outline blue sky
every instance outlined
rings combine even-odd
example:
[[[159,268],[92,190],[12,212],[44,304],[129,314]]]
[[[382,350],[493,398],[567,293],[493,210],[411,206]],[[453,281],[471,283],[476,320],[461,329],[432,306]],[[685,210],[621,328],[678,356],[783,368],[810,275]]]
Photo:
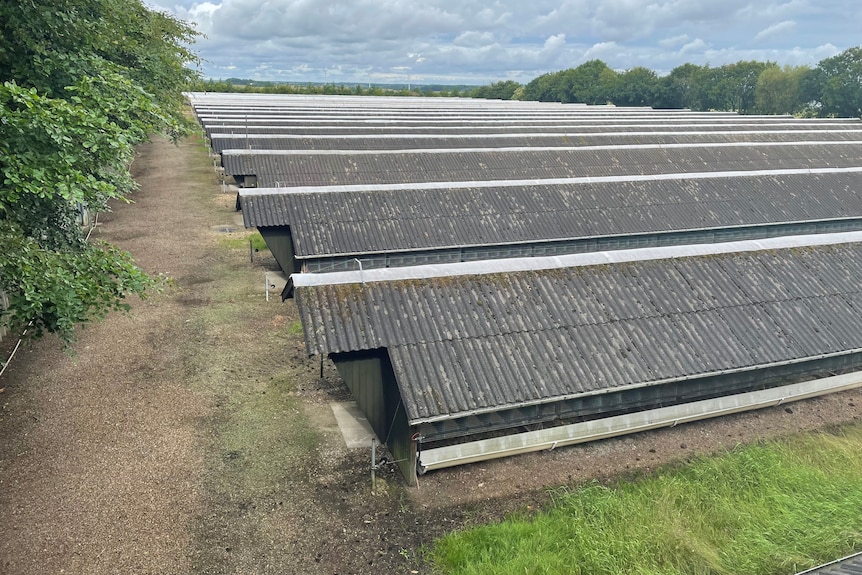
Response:
[[[509,79],[524,83],[543,73],[575,67],[591,59],[600,59],[619,72],[642,65],[663,75],[683,63],[718,65],[745,60],[773,61],[783,65],[816,65],[820,60],[862,43],[862,3],[857,0],[792,0],[788,1],[714,0],[424,0],[226,0],[201,2],[189,0],[146,0],[149,5],[194,23],[207,37],[196,44],[196,51],[205,60],[200,70],[207,79],[235,77],[295,82],[324,81],[349,84],[394,82],[407,83],[483,84]]]

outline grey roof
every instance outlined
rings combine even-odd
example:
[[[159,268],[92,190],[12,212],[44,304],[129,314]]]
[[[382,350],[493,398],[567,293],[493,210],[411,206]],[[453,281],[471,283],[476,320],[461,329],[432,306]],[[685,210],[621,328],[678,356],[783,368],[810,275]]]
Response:
[[[614,111],[597,114],[584,109],[570,113],[556,109],[549,111],[513,111],[501,110],[491,107],[472,111],[456,110],[415,110],[404,112],[389,110],[377,111],[365,110],[344,112],[327,109],[270,111],[238,110],[211,112],[198,111],[198,119],[203,123],[231,120],[241,122],[291,121],[296,120],[312,123],[321,121],[346,122],[366,122],[370,121],[391,122],[407,122],[411,121],[424,122],[435,120],[457,123],[469,123],[475,121],[488,121],[494,123],[507,123],[513,120],[522,121],[596,120],[634,120],[641,119],[653,121],[688,119],[692,120],[703,119],[715,120],[722,119],[736,120],[739,116],[731,114],[719,115],[712,113],[682,113],[678,111],[669,112],[646,109],[634,113]],[[760,117],[774,121],[790,117]]]
[[[539,127],[520,122],[493,126],[437,125],[418,128],[413,126],[392,124],[375,126],[366,124],[361,125],[328,126],[310,125],[294,126],[246,125],[241,122],[217,123],[204,126],[208,139],[220,134],[237,136],[254,135],[290,135],[294,136],[313,135],[343,136],[410,134],[420,131],[424,135],[465,135],[511,133],[534,133],[539,132],[547,134],[568,133],[646,132],[653,131],[667,132],[672,129],[681,130],[728,131],[749,130],[814,129],[824,131],[854,129],[860,129],[860,121],[846,120],[840,123],[817,120],[798,120],[792,119],[767,123],[746,118],[733,123],[702,122],[660,123],[633,122],[610,124],[589,124],[565,122]],[[245,148],[250,146],[240,145]]]
[[[269,150],[389,150],[432,148],[551,147],[564,147],[598,145],[610,145],[622,143],[659,144],[742,142],[816,141],[829,140],[854,141],[862,138],[862,123],[855,130],[836,130],[826,131],[823,127],[812,129],[697,131],[644,131],[588,132],[534,133],[466,134],[435,134],[327,135],[263,134],[214,134],[210,137],[212,150],[218,154],[229,149]]]
[[[558,400],[563,398],[853,352],[862,349],[862,294],[858,279],[862,273],[862,243],[645,261],[611,265],[395,281],[295,287],[309,353],[332,353],[387,348],[409,418],[414,423]]]
[[[342,128],[354,126],[385,127],[406,126],[421,129],[443,126],[484,127],[502,127],[513,125],[544,127],[555,127],[559,125],[566,125],[570,127],[628,125],[642,123],[649,123],[655,125],[689,125],[712,124],[737,125],[755,122],[759,125],[783,124],[792,121],[786,118],[776,118],[769,120],[741,120],[737,117],[717,118],[703,118],[681,117],[665,118],[655,116],[625,117],[553,118],[475,118],[471,119],[457,118],[397,119],[315,118],[296,118],[292,119],[273,117],[203,118],[199,121],[207,129],[222,125],[304,127],[328,126]]]
[[[688,178],[684,173],[676,179],[555,184],[502,183],[493,187],[458,187],[431,189],[420,184],[393,190],[350,190],[339,192],[324,188],[240,190],[239,201],[246,227],[290,226],[297,258],[327,255],[358,255],[469,246],[485,246],[672,231],[695,230],[794,222],[862,218],[862,168],[848,173],[788,173],[780,171],[758,177],[729,172],[727,177]]]
[[[256,175],[260,187],[354,184],[382,184],[417,181],[436,182],[560,178],[580,176],[603,176],[689,172],[822,167],[846,167],[862,165],[862,142],[805,142],[757,143],[728,144],[631,145],[575,148],[516,148],[494,149],[367,151],[328,151],[306,152],[250,150],[226,150],[222,157],[226,173],[232,175]]]

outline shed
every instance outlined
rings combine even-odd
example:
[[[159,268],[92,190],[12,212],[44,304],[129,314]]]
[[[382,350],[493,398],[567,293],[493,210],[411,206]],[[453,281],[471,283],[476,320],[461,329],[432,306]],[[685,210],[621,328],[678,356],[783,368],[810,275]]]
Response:
[[[587,177],[539,181],[462,182],[379,185],[250,189],[240,190],[236,201],[247,227],[257,227],[283,270],[321,272],[522,257],[531,257],[641,247],[699,243],[862,229],[862,167],[846,168],[760,170],[756,172],[712,172],[667,174],[660,177],[631,176]]]
[[[623,144],[570,147],[544,147],[384,150],[321,150],[317,151],[279,150],[224,150],[222,159],[226,174],[234,176],[241,186],[247,176],[255,177],[257,187],[286,187],[364,184],[371,185],[417,182],[496,181],[597,176],[653,175],[689,172],[829,167],[853,167],[862,165],[862,139],[851,141],[805,141],[662,144]]]
[[[632,250],[594,254],[324,274],[293,274],[292,280],[309,353],[330,356],[380,438],[385,439],[406,477],[426,469],[547,446],[523,431],[522,426],[539,426],[571,432],[571,426],[615,416],[654,412],[730,396],[734,410],[753,397],[740,394],[773,393],[783,400],[810,394],[813,384],[799,383],[838,371],[858,369],[862,363],[862,295],[858,280],[862,271],[862,233],[788,237],[756,241]],[[477,454],[473,448],[490,437],[508,447]],[[641,429],[636,425],[624,425],[614,433]],[[862,385],[859,377],[839,385]],[[822,390],[836,389],[831,379]]]

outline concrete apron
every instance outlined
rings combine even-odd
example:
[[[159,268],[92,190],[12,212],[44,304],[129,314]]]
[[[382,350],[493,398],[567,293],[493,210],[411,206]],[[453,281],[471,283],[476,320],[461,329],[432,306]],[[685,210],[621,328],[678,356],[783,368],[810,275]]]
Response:
[[[343,438],[348,449],[366,448],[370,448],[372,438],[376,438],[375,434],[367,420],[358,407],[355,401],[347,402],[331,402],[330,405],[337,422]]]

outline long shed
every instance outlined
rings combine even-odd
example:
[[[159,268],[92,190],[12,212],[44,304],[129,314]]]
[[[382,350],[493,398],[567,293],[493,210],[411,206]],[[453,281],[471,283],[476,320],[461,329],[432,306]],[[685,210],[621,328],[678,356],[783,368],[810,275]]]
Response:
[[[282,269],[289,271],[333,271],[549,255],[641,247],[697,243],[862,229],[862,167],[844,168],[765,170],[754,172],[716,172],[669,174],[661,177],[641,176],[586,177],[544,181],[452,182],[436,186],[425,183],[382,186],[349,186],[249,189],[239,190],[237,202],[246,226],[258,228]]]
[[[653,175],[685,172],[724,171],[794,168],[853,167],[862,165],[862,139],[851,141],[804,141],[673,144],[632,144],[542,148],[537,147],[398,150],[335,150],[317,151],[273,150],[225,150],[222,155],[225,172],[245,185],[251,180],[256,187],[283,187],[367,184],[372,185],[417,182],[494,181],[602,176]]]
[[[520,426],[568,424],[783,386],[862,365],[862,292],[858,280],[862,271],[862,232],[844,234],[788,237],[761,241],[620,251],[608,253],[321,274],[293,274],[293,292],[301,316],[308,353],[331,357],[380,438],[384,437],[407,477],[430,466],[439,449],[493,435],[503,435],[511,445],[524,446]]]

